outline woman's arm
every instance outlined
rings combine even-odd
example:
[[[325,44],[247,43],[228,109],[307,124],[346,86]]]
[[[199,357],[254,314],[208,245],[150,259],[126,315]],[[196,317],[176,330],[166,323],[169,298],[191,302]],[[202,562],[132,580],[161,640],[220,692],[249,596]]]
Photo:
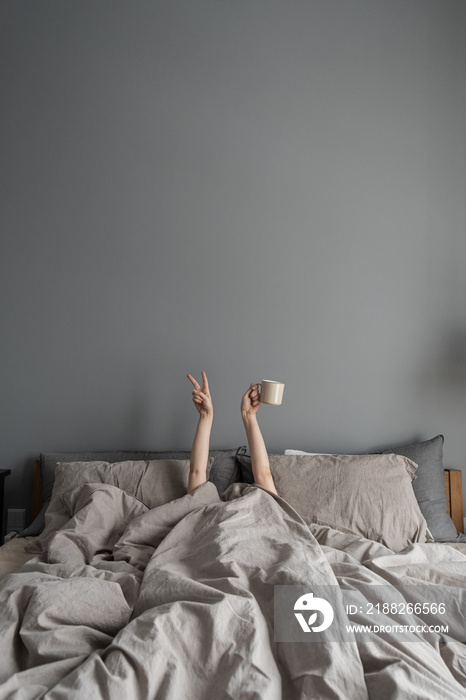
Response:
[[[213,419],[213,406],[208,383],[206,373],[202,372],[203,383],[202,390],[198,383],[192,376],[188,374],[189,379],[195,388],[192,393],[194,404],[199,413],[199,420],[192,447],[190,463],[190,471],[188,483],[187,493],[189,493],[207,481],[207,467],[209,455],[209,450],[210,436]]]
[[[241,405],[241,411],[248,442],[251,458],[252,467],[255,483],[276,494],[277,493],[271,472],[267,450],[257,420],[257,411],[260,406],[260,402],[257,384],[251,384],[249,388],[243,397]]]

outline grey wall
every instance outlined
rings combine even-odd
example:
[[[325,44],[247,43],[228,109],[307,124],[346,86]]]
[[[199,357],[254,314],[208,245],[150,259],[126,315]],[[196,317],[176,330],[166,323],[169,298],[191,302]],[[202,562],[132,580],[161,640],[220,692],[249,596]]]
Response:
[[[215,404],[214,447],[244,444],[238,402],[249,381],[274,377],[287,383],[283,408],[261,408],[261,423],[268,447],[350,452],[445,433],[445,464],[465,466],[464,439],[466,420],[466,381],[460,360],[466,325],[464,304],[466,151],[466,11],[462,0],[270,0],[164,1],[82,0],[78,2],[5,0],[0,5],[1,99],[1,414],[0,467],[13,469],[7,480],[7,507],[28,506],[33,458],[41,451],[190,448],[196,420],[186,373],[208,372]]]

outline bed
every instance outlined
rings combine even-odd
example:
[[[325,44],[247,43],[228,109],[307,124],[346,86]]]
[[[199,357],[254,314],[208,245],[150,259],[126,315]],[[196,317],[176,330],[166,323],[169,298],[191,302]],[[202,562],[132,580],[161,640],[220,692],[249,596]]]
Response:
[[[187,495],[188,453],[115,453],[43,454],[35,469],[32,527],[0,549],[10,557],[10,570],[0,582],[0,698],[366,698],[464,699],[466,683],[466,538],[463,531],[461,471],[442,467],[443,437],[363,455],[283,454],[269,456],[279,497],[251,483],[250,458],[245,448],[211,451],[208,482]]]

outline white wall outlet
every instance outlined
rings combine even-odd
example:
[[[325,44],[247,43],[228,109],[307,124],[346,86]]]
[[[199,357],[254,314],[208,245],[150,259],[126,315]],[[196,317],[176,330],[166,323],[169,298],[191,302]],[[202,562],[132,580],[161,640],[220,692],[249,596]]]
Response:
[[[7,514],[7,533],[14,530],[19,532],[25,528],[26,509],[8,509]]]

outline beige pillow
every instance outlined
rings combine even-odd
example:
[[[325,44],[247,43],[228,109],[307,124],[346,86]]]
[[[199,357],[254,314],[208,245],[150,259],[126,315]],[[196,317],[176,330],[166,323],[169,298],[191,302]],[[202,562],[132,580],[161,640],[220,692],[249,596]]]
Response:
[[[68,462],[58,463],[55,470],[55,479],[50,503],[45,515],[45,527],[43,532],[28,545],[28,551],[38,553],[45,551],[50,540],[56,532],[70,519],[62,498],[63,494],[71,489],[90,483],[104,483],[114,485],[140,500],[151,509],[187,494],[190,460],[156,460],[148,461],[140,460],[113,463],[100,461],[84,462]],[[207,472],[208,478],[213,458],[209,458]]]
[[[399,551],[411,543],[431,541],[426,522],[420,510],[411,485],[417,465],[407,458],[394,454],[383,455],[270,455],[270,466],[278,494],[290,503],[306,522],[325,525],[341,531],[361,535],[371,540],[382,543],[394,551]]]

